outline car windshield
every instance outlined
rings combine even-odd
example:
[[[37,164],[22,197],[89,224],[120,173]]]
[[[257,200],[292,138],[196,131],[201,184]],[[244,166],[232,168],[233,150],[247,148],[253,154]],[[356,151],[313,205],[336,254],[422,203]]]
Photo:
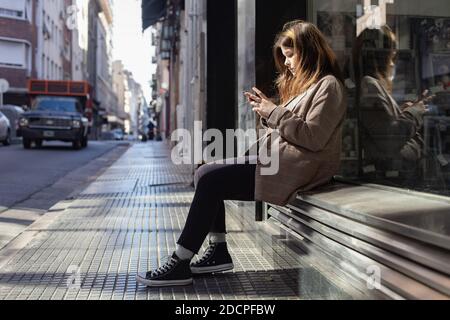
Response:
[[[78,112],[76,100],[70,99],[42,99],[37,101],[36,110],[47,111],[71,112]]]

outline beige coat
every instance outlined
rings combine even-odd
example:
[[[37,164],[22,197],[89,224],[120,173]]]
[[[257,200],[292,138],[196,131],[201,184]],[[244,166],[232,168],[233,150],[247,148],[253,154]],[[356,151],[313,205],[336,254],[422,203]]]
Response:
[[[276,139],[279,143],[279,172],[274,175],[261,175],[261,168],[265,167],[258,161],[256,172],[255,199],[278,205],[285,205],[293,200],[299,192],[307,191],[330,181],[334,175],[338,173],[340,166],[342,126],[346,114],[347,104],[345,89],[341,83],[335,77],[330,75],[323,78],[304,93],[296,97],[286,104],[275,108],[268,119],[263,122],[268,132],[260,141],[260,151],[264,148],[270,149],[272,145],[270,134],[273,130],[277,130],[279,135]]]

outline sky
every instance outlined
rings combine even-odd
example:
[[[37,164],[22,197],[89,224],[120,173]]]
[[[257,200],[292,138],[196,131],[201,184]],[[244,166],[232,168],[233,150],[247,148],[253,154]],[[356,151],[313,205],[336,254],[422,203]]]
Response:
[[[147,102],[151,101],[151,94],[150,83],[152,74],[155,72],[156,67],[152,65],[151,60],[154,50],[151,46],[151,34],[148,28],[143,35],[141,20],[141,0],[114,0],[114,27],[113,31],[114,39],[113,41],[114,51],[113,50],[114,60],[122,60],[126,69],[132,72],[135,80],[142,85]]]

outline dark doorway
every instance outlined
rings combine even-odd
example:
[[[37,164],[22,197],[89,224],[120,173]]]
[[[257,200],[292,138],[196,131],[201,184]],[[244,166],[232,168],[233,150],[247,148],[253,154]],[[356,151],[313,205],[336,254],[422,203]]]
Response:
[[[301,0],[294,1],[288,0],[256,0],[256,35],[255,52],[256,86],[264,92],[270,97],[276,97],[277,93],[274,84],[274,82],[277,76],[273,56],[273,46],[276,35],[280,32],[284,24],[290,21],[297,19],[307,20],[307,0]],[[260,202],[256,202],[255,221],[261,221],[264,219],[263,214],[263,204]]]
[[[276,71],[273,58],[272,50],[276,34],[281,31],[284,24],[292,20],[299,19],[306,20],[307,16],[307,0],[301,0],[293,1],[289,0],[256,0],[256,55],[255,59],[256,67],[256,76],[257,86],[270,96],[276,96],[276,91],[273,84],[276,77]]]
[[[236,84],[236,49],[237,45],[236,36],[236,7],[237,5],[236,0],[219,1],[215,0],[208,0],[207,5],[207,19],[208,23],[207,28],[207,128],[213,128],[218,129],[225,134],[226,129],[235,129]]]

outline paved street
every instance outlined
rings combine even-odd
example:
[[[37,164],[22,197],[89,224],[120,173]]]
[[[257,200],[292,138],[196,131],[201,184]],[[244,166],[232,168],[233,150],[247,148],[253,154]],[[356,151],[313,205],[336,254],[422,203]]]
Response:
[[[25,150],[20,144],[7,147],[0,147],[0,249],[53,206],[87,184],[106,168],[123,153],[125,148],[116,148],[124,144],[113,142],[91,142],[87,149],[76,151],[72,150],[69,144],[55,142],[46,144],[42,149]]]
[[[168,150],[163,143],[152,143],[146,144],[136,144],[74,199],[66,203],[63,209],[51,212],[28,228],[0,252],[0,299],[157,299],[326,299],[351,298],[349,294],[308,263],[308,256],[290,246],[296,239],[287,237],[281,230],[262,223],[255,223],[251,216],[228,208],[228,242],[236,266],[234,271],[212,277],[196,277],[194,286],[180,288],[150,289],[137,285],[135,281],[136,272],[154,268],[165,262],[169,254],[173,251],[187,215],[194,191],[190,184],[192,176],[187,168],[172,165]]]

